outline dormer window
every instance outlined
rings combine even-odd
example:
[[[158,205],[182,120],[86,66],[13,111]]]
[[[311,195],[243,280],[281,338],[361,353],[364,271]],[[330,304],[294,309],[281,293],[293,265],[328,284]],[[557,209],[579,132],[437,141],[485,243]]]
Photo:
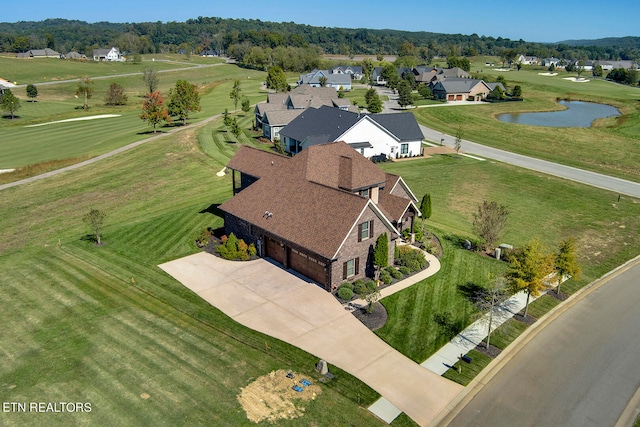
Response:
[[[359,191],[359,195],[363,197],[368,198],[370,197],[370,189],[368,188],[364,189]]]

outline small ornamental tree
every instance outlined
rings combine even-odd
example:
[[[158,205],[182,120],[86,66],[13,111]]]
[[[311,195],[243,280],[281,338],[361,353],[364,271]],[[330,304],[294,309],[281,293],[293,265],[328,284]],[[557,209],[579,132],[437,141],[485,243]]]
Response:
[[[494,201],[489,202],[485,200],[478,207],[477,212],[473,214],[473,219],[472,226],[473,230],[484,242],[484,246],[486,250],[492,249],[506,223],[509,213],[508,209],[504,205],[500,205]]]
[[[12,90],[6,89],[0,98],[0,109],[9,113],[13,121],[15,116],[15,112],[20,108],[20,100],[10,91]]]
[[[151,67],[146,67],[143,72],[143,80],[148,89],[148,94],[156,91],[158,86],[159,80],[157,72]]]
[[[512,92],[512,97],[517,98],[523,97],[522,96],[522,87],[519,85],[515,85]]]
[[[105,105],[115,106],[122,105],[126,105],[128,98],[124,92],[124,88],[120,85],[116,83],[111,83],[105,97]]]
[[[237,110],[237,105],[241,97],[241,92],[240,81],[238,80],[234,80],[233,87],[229,95],[229,96],[234,102],[234,110]]]
[[[387,267],[388,263],[388,237],[386,233],[382,233],[377,239],[374,247],[373,256],[373,263],[375,267],[376,271],[376,278],[381,269]]]
[[[375,88],[369,88],[365,94],[365,99],[367,106],[367,110],[371,113],[380,113],[382,110],[382,103],[377,92]]]
[[[318,80],[321,87],[326,87],[327,83],[328,80],[326,76],[320,76]]]
[[[406,108],[408,106],[413,104],[413,99],[411,91],[412,91],[409,82],[406,80],[402,80],[397,87],[398,91],[398,103],[402,108]]]
[[[422,222],[422,226],[421,231],[424,232],[424,225],[425,221],[431,217],[432,213],[431,197],[429,193],[428,193],[423,196],[420,206],[420,211],[423,219]]]
[[[142,112],[138,117],[153,127],[155,134],[156,130],[156,126],[163,121],[170,123],[171,119],[167,110],[164,105],[164,101],[159,91],[155,91],[146,95],[142,108]]]
[[[251,106],[249,98],[245,97],[243,97],[241,104],[241,108],[243,112],[248,113],[251,107]]]
[[[26,88],[26,92],[27,96],[31,101],[32,102],[34,102],[38,95],[38,90],[36,86],[32,84],[28,84]]]
[[[101,241],[102,229],[104,224],[104,220],[106,216],[104,212],[97,209],[91,209],[88,213],[84,215],[83,220],[90,229],[91,233],[95,236],[95,240],[97,245],[101,245]]]
[[[574,237],[569,237],[561,243],[557,253],[556,254],[554,260],[554,265],[558,281],[556,292],[558,295],[560,292],[560,286],[565,276],[570,276],[577,279],[581,273],[581,269],[578,264],[576,258],[576,241]]]
[[[83,77],[79,82],[75,92],[76,96],[82,96],[84,100],[83,107],[85,111],[89,109],[88,103],[88,99],[92,98],[93,90],[93,81],[88,77]]]
[[[526,317],[528,312],[528,307],[531,296],[539,296],[541,292],[547,288],[545,280],[548,275],[553,271],[554,267],[553,254],[547,254],[536,239],[520,248],[515,249],[509,258],[509,269],[506,274],[507,286],[511,292],[515,293],[523,290],[527,295],[525,307],[524,317]]]

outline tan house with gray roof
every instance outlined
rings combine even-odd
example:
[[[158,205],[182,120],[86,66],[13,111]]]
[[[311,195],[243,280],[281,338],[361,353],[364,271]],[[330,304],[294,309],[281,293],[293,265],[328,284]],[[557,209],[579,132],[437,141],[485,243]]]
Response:
[[[286,157],[242,145],[227,166],[232,172],[234,196],[219,206],[224,213],[225,231],[256,245],[261,256],[268,257],[316,282],[328,291],[335,290],[342,281],[374,276],[371,255],[377,238],[385,232],[389,240],[389,259],[392,264],[395,245],[402,229],[413,228],[414,218],[419,215],[416,198],[401,177],[386,173],[342,141],[312,146],[293,157]]]

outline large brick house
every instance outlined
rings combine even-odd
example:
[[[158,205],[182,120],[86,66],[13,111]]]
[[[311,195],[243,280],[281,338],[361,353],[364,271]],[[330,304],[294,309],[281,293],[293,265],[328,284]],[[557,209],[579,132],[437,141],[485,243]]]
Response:
[[[343,281],[373,276],[372,251],[378,236],[385,232],[389,239],[389,258],[392,263],[396,240],[400,237],[400,231],[406,228],[413,230],[414,218],[419,215],[416,197],[400,176],[388,174],[342,141],[311,146],[294,157],[287,157],[242,145],[227,166],[232,172],[234,196],[218,207],[224,212],[225,230],[227,234],[233,233],[247,242],[256,244],[260,255],[270,258],[316,282],[330,292]]]

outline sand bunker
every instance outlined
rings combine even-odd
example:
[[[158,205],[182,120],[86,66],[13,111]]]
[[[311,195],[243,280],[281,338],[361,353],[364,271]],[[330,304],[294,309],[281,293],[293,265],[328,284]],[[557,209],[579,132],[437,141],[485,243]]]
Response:
[[[110,118],[119,117],[122,115],[114,114],[105,114],[103,115],[98,115],[76,118],[68,119],[56,121],[47,122],[38,124],[24,126],[27,127],[35,127],[48,125],[58,123],[78,121],[93,120],[97,119]]]
[[[556,76],[559,74],[557,73],[546,72],[544,73],[538,73],[538,75],[547,76]]]
[[[246,413],[249,420],[256,423],[266,420],[272,423],[280,419],[292,419],[302,416],[305,408],[301,405],[301,401],[310,401],[315,399],[323,390],[316,384],[304,385],[303,380],[311,380],[307,377],[282,370],[277,370],[258,378],[246,387],[241,389],[241,393],[237,397]],[[297,385],[302,391],[297,391],[292,388]]]
[[[581,78],[571,77],[563,78],[563,79],[568,80],[574,82],[578,82],[580,83],[585,82],[589,82],[590,80],[583,78],[579,77]]]

